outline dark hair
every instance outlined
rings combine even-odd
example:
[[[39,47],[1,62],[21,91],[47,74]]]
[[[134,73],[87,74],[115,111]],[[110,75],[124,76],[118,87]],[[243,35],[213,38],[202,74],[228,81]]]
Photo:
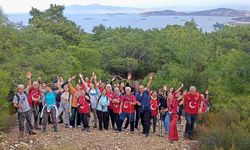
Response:
[[[52,84],[50,83],[49,83],[45,86],[48,87],[52,88]]]

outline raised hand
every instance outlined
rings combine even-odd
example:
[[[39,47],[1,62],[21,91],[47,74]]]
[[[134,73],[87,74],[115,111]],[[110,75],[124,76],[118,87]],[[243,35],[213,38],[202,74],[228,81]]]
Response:
[[[153,80],[154,75],[155,74],[151,73],[149,75],[149,80]]]
[[[167,85],[164,85],[163,88],[164,91],[167,91],[168,89]]]
[[[113,76],[112,80],[113,82],[116,78],[116,76]]]
[[[96,73],[92,72],[92,76],[95,76],[95,74]]]
[[[181,86],[181,88],[185,85],[182,83]]]
[[[79,73],[79,77],[82,78],[83,78],[83,74]]]
[[[205,94],[208,95],[209,93],[208,89],[207,91],[206,89]]]
[[[26,78],[30,80],[32,76],[31,72],[27,71],[29,72],[26,72]]]
[[[130,73],[128,73],[127,80],[131,80],[132,78],[132,74]]]
[[[95,74],[93,77],[96,82],[97,77]]]
[[[76,77],[76,75],[75,75],[71,77],[71,80],[74,80]]]

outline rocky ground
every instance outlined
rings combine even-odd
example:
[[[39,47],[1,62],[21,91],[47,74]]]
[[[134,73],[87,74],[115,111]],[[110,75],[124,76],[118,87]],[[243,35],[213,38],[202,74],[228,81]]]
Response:
[[[167,135],[160,136],[160,132],[159,127],[157,133],[151,133],[149,137],[147,138],[137,130],[136,130],[135,134],[130,134],[129,129],[125,130],[120,133],[118,133],[112,130],[106,131],[100,131],[97,129],[91,128],[91,131],[89,133],[81,130],[80,128],[70,129],[69,128],[65,129],[63,125],[59,125],[60,131],[56,133],[52,132],[51,126],[48,127],[48,133],[42,133],[38,130],[34,131],[38,134],[30,136],[26,133],[23,138],[20,138],[18,132],[18,126],[11,129],[8,133],[4,134],[0,143],[0,149],[5,150],[14,150],[19,149],[24,150],[29,149],[33,150],[34,149],[38,150],[49,149],[55,150],[59,149],[66,150],[70,149],[95,150],[103,149],[108,150],[125,150],[129,149],[132,150],[136,149],[153,150],[163,149],[176,150],[182,150],[199,149],[198,146],[197,141],[184,140],[182,134],[183,136],[183,125],[178,125],[180,139],[178,143],[170,144],[167,139]]]

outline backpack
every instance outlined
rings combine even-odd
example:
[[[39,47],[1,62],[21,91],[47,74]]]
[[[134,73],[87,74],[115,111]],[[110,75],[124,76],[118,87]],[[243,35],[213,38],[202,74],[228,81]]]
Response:
[[[15,108],[11,110],[11,114],[14,114],[18,112],[18,108],[17,108],[12,105],[12,107],[13,107]],[[16,92],[15,96],[17,97],[17,105],[18,105],[20,101],[20,97]],[[27,99],[28,97],[28,95],[25,90],[24,93],[26,96]]]

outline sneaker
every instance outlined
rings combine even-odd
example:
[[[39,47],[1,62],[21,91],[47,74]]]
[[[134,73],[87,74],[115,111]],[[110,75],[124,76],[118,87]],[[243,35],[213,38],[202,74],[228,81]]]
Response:
[[[81,125],[76,126],[79,128],[81,128]]]
[[[69,128],[73,128],[74,127],[70,125]]]
[[[90,129],[88,128],[87,127],[86,132],[90,132]]]
[[[58,132],[60,131],[56,128],[54,128],[54,132]]]
[[[57,123],[60,124],[64,123],[63,122],[63,120],[61,120]]]
[[[41,128],[37,126],[34,126],[35,131],[36,130],[40,130]]]
[[[149,137],[149,133],[146,133],[145,136],[147,139]]]
[[[93,128],[97,128],[97,127],[96,123],[93,127]]]
[[[30,131],[29,134],[32,135],[36,135],[36,133],[32,131]]]
[[[69,125],[67,124],[65,124],[65,128],[69,128]]]
[[[130,131],[130,134],[135,134],[135,132],[134,131]]]
[[[41,130],[42,133],[45,133],[46,131],[45,127],[44,129]]]
[[[82,127],[81,131],[85,131],[86,129]]]
[[[170,140],[170,144],[174,144],[174,141],[172,140]]]
[[[24,132],[21,131],[19,134],[19,137],[23,137],[24,136]]]

